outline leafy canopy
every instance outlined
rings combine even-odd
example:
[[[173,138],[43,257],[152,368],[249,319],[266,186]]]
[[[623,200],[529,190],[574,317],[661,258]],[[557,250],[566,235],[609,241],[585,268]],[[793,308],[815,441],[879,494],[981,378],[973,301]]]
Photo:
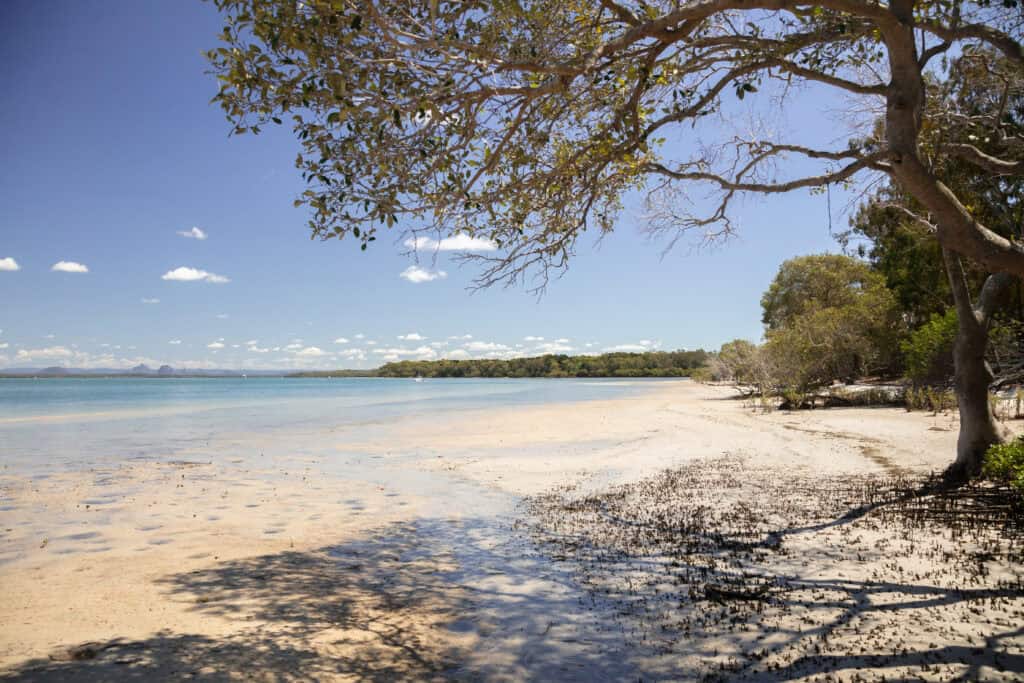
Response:
[[[773,374],[783,391],[789,389],[805,393],[830,384],[836,379],[851,380],[869,373],[887,369],[891,364],[902,325],[896,300],[886,287],[883,278],[866,264],[844,255],[817,255],[796,258],[785,262],[762,300],[766,325],[766,349]]]
[[[309,205],[313,235],[326,239],[352,235],[366,247],[383,227],[485,236],[501,247],[480,275],[479,284],[517,280],[534,271],[542,288],[550,270],[565,268],[582,231],[611,231],[625,193],[641,188],[650,200],[653,227],[672,232],[699,230],[708,240],[731,232],[731,203],[742,193],[785,192],[845,181],[865,172],[891,176],[936,218],[940,241],[997,269],[1024,275],[1024,247],[992,232],[945,190],[917,145],[925,128],[940,128],[959,145],[942,153],[961,155],[982,174],[1020,174],[1022,165],[1011,160],[1019,138],[1008,137],[998,117],[963,119],[926,106],[925,93],[940,92],[926,78],[934,58],[948,54],[969,56],[978,45],[1000,52],[1017,70],[1024,61],[1021,45],[1022,14],[1018,3],[878,2],[831,0],[815,5],[787,0],[677,2],[673,0],[525,0],[383,0],[213,0],[226,18],[220,45],[208,53],[221,85],[217,98],[237,133],[257,133],[268,124],[291,124],[302,146],[296,162],[309,186],[298,203]],[[807,83],[830,87],[860,101],[850,111],[886,112],[883,129],[831,149],[728,124],[725,102],[772,92],[784,113],[793,86]],[[694,136],[699,143],[690,158],[665,157],[663,142],[670,136]],[[960,140],[967,131],[986,133],[980,141]],[[711,206],[693,202],[695,192],[711,196]],[[814,169],[792,177],[781,169]],[[715,126],[702,126],[704,119],[718,116]]]

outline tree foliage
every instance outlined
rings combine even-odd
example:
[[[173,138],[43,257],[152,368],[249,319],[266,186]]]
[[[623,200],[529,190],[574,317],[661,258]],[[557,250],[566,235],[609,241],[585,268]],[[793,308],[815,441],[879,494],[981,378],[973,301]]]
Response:
[[[624,194],[640,188],[650,199],[656,228],[672,231],[700,230],[708,239],[730,233],[733,200],[743,193],[777,193],[844,182],[867,172],[887,176],[922,206],[919,214],[944,246],[974,258],[987,269],[1024,275],[1024,245],[997,233],[940,179],[936,166],[943,158],[957,156],[978,175],[1021,175],[1021,133],[999,115],[999,99],[985,105],[978,116],[951,105],[950,87],[970,87],[966,74],[980,47],[1000,54],[1013,71],[1022,68],[1020,3],[890,2],[831,0],[815,5],[790,0],[630,1],[505,1],[214,0],[226,19],[220,45],[208,54],[222,87],[216,97],[239,134],[273,124],[291,124],[302,146],[296,162],[309,186],[299,201],[310,206],[312,233],[324,239],[352,235],[366,248],[381,226],[485,236],[501,247],[480,273],[479,284],[516,281],[532,271],[543,287],[550,269],[564,269],[582,232],[612,230]],[[730,101],[771,93],[785,116],[793,85],[825,86],[858,101],[849,110],[883,114],[883,125],[838,147],[818,147],[758,131],[751,134],[704,122],[726,112]],[[696,130],[701,137],[691,156],[680,158],[663,141]],[[946,140],[935,156],[922,144],[928,139]],[[691,199],[706,192],[712,196],[711,207]],[[792,177],[779,169],[815,169]]]
[[[612,353],[590,356],[546,355],[528,358],[421,361],[404,361],[388,363],[380,367],[374,374],[381,377],[483,377],[539,378],[544,377],[686,377],[707,361],[708,355],[704,350],[634,353]]]
[[[781,392],[809,393],[836,380],[848,380],[890,369],[902,325],[895,298],[885,285],[884,279],[866,264],[847,256],[835,255],[815,255],[795,258],[785,262],[762,299],[767,340],[765,350],[777,390]]]

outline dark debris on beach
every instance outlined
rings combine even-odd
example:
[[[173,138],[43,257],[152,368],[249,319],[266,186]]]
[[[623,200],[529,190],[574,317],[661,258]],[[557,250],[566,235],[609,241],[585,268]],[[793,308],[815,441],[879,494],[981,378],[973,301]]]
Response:
[[[886,474],[821,476],[805,471],[753,466],[741,457],[725,456],[664,471],[645,480],[595,492],[568,485],[525,501],[528,533],[540,552],[567,567],[584,590],[590,608],[606,610],[654,679],[859,681],[1020,680],[1024,672],[1024,515],[1018,501],[1004,489],[981,483],[951,491],[933,477]]]

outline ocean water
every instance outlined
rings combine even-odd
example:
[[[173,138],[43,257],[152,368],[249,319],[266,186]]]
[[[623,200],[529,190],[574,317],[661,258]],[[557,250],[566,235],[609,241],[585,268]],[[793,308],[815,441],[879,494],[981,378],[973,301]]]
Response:
[[[205,458],[219,443],[278,443],[290,437],[292,443],[309,443],[340,432],[351,434],[382,430],[410,415],[448,417],[465,410],[621,397],[645,390],[655,380],[561,379],[429,379],[418,383],[408,379],[360,378],[218,378],[214,379],[76,378],[44,379],[0,379],[0,468],[7,474],[40,474],[70,468],[85,468],[135,459],[172,459],[202,452]]]

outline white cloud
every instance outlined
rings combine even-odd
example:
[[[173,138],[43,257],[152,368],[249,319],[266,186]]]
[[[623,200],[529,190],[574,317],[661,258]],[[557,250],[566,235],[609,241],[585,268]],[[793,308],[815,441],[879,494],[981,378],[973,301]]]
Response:
[[[386,360],[390,359],[395,360],[400,357],[413,357],[419,360],[429,360],[437,357],[437,352],[432,348],[425,345],[414,348],[406,348],[402,347],[394,348],[377,348],[372,350],[373,354],[382,356]]]
[[[244,343],[248,346],[254,346],[258,344],[258,340],[254,339],[253,340],[249,340]]]
[[[497,244],[490,239],[479,237],[473,237],[463,233],[458,234],[438,240],[423,236],[407,239],[404,243],[407,248],[419,251],[493,251],[497,249]]]
[[[654,350],[661,346],[661,341],[645,340],[634,343],[622,344],[604,348],[603,352],[619,352],[640,353]]]
[[[60,261],[51,266],[51,271],[71,273],[88,273],[89,271],[88,267],[81,263],[69,261]]]
[[[168,341],[168,343],[172,345],[179,345],[183,342],[179,339],[173,339]]]
[[[568,353],[574,350],[572,346],[556,341],[539,344],[535,347],[535,351],[544,354],[559,354]]]
[[[463,349],[457,349],[447,354],[446,354],[448,358],[457,360],[461,360],[470,358],[470,353]]]
[[[9,344],[5,342],[6,343],[0,343],[0,349],[7,349],[9,346]]]
[[[66,359],[74,356],[74,352],[66,347],[60,346],[53,346],[36,349],[19,349],[16,354],[16,361],[27,361],[31,362],[41,360],[47,360]]]
[[[203,270],[184,266],[166,272],[160,279],[171,281],[203,281],[220,284],[230,282],[229,278]]]
[[[140,303],[147,304],[158,304],[160,303],[160,299],[158,298],[142,298]]]
[[[525,338],[524,336],[524,341],[533,342],[535,342],[544,341],[544,337],[540,336],[526,336]]]
[[[51,333],[44,336],[44,337],[49,340],[55,339],[56,334]]]
[[[229,314],[223,313],[216,315],[216,318],[221,319],[227,319],[229,318]]]
[[[357,339],[364,339],[365,337],[366,336],[362,333],[361,333],[354,335],[354,338]]]
[[[141,357],[127,358],[119,358],[107,353],[95,355],[61,346],[52,346],[38,349],[19,349],[15,356],[14,361],[20,364],[32,364],[61,365],[65,367],[88,367],[129,368],[142,363],[152,366],[160,365],[160,361],[150,358]]]
[[[471,340],[474,336],[470,334],[449,336],[448,339],[453,340]]]
[[[366,359],[365,353],[362,349],[354,348],[346,349],[338,352],[337,355],[348,360],[357,360],[361,361]]]
[[[348,339],[343,337],[339,337],[334,340],[334,344],[345,344],[350,343]]]
[[[223,349],[225,346],[225,344],[219,341],[211,343],[207,345],[207,348],[215,350]]]
[[[294,342],[284,347],[287,350],[298,350],[303,348],[303,345],[299,342]]]
[[[407,341],[421,341],[427,338],[415,332],[414,332],[403,335],[398,335],[396,339]]]
[[[400,273],[400,277],[412,283],[421,283],[447,278],[447,273],[441,270],[435,271],[431,271],[414,265],[408,267]]]
[[[314,346],[310,346],[302,349],[296,353],[297,356],[304,357],[318,357],[328,355],[327,353],[319,348]]]
[[[208,234],[201,229],[197,227],[192,227],[191,230],[185,231],[178,231],[177,234],[184,237],[192,239],[201,240],[207,239]]]
[[[13,257],[7,257],[0,259],[0,271],[5,271],[12,272],[20,270],[20,266]]]
[[[493,342],[471,341],[464,346],[465,349],[472,352],[499,351],[507,351],[511,349],[508,346],[503,344]]]
[[[556,344],[566,344],[570,343],[570,339],[566,338],[559,338],[561,339],[557,339],[553,342]]]

